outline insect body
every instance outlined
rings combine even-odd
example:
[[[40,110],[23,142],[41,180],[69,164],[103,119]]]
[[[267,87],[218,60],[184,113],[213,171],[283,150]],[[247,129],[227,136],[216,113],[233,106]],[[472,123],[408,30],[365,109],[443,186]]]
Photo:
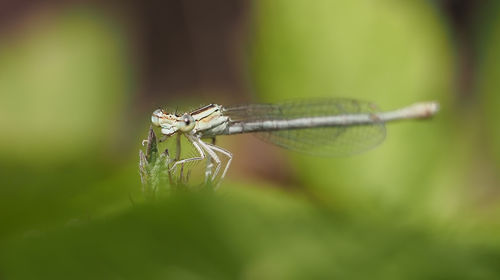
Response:
[[[215,104],[210,104],[180,116],[168,113],[161,109],[154,111],[151,118],[153,125],[160,127],[162,134],[168,137],[181,132],[195,148],[199,155],[195,157],[178,160],[171,168],[173,172],[179,165],[192,161],[201,161],[207,157],[215,163],[215,170],[211,176],[211,181],[215,180],[220,171],[222,163],[219,157],[220,153],[228,158],[220,179],[224,178],[233,158],[232,153],[214,144],[204,142],[201,138],[214,138],[220,135],[227,135],[252,132],[257,133],[261,138],[279,146],[306,153],[325,156],[331,156],[351,154],[367,150],[381,143],[385,137],[385,122],[406,119],[418,119],[431,117],[440,109],[436,102],[417,103],[407,107],[392,111],[379,112],[373,104],[352,99],[323,99],[310,101],[291,102],[279,104],[255,104],[232,107],[225,107]]]

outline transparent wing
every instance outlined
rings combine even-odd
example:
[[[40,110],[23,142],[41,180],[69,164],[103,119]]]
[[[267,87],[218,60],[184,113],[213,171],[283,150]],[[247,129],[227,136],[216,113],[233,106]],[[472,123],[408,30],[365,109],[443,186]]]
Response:
[[[359,125],[283,130],[255,133],[258,137],[266,141],[285,148],[308,154],[322,156],[334,156],[349,155],[365,151],[380,144],[385,139],[385,127],[383,123],[376,123],[367,125]],[[319,99],[313,100],[275,104],[258,104],[238,106],[225,109],[224,114],[230,117],[232,123],[251,122],[266,120],[283,120],[306,117],[343,115],[352,114],[371,114],[379,112],[377,107],[371,103],[350,99]]]

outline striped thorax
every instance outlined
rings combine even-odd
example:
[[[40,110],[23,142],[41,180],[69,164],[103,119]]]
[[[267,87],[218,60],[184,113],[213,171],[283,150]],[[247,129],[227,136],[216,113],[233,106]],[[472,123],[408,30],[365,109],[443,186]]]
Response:
[[[163,135],[170,136],[178,132],[186,133],[199,136],[201,137],[214,136],[219,134],[226,128],[229,118],[221,114],[222,106],[215,104],[209,104],[194,111],[180,115],[168,113],[161,109],[155,110],[152,115],[151,120],[154,125],[160,127]]]

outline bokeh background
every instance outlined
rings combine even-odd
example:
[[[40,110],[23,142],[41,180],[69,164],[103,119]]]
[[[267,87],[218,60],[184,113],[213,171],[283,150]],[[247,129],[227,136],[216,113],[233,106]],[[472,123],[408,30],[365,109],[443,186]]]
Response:
[[[500,65],[500,6],[497,1],[437,0],[362,0],[340,1],[329,0],[103,1],[8,1],[0,1],[0,279],[422,279],[500,279],[500,271]],[[317,158],[284,151],[245,135],[218,139],[218,144],[234,152],[233,164],[219,192],[181,192],[146,200],[142,194],[138,169],[138,152],[149,128],[150,112],[159,107],[197,106],[206,103],[270,102],[309,97],[344,97],[373,101],[383,109],[394,109],[417,101],[434,100],[441,102],[442,110],[433,120],[389,124],[387,139],[381,146],[364,154],[343,158]]]

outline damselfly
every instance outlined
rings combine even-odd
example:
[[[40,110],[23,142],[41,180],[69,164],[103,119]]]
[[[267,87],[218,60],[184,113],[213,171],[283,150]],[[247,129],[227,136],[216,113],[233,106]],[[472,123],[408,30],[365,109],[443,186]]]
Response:
[[[211,175],[211,181],[215,180],[221,169],[222,161],[218,155],[223,155],[228,158],[219,180],[224,179],[233,157],[231,152],[212,143],[204,142],[202,138],[213,138],[220,135],[228,135],[244,133],[255,133],[265,140],[279,146],[305,153],[326,156],[347,155],[364,151],[380,144],[385,138],[385,122],[407,119],[419,119],[431,117],[438,111],[439,105],[435,102],[428,102],[418,103],[393,111],[379,112],[376,106],[368,102],[350,99],[321,99],[310,101],[289,102],[278,104],[256,104],[228,107],[215,104],[210,104],[185,114],[168,113],[161,109],[154,111],[151,118],[154,125],[161,127],[161,133],[167,137],[180,133],[185,136],[197,151],[199,156],[177,160],[170,169],[172,173],[178,166],[189,162],[207,160],[215,164],[215,170]]]

